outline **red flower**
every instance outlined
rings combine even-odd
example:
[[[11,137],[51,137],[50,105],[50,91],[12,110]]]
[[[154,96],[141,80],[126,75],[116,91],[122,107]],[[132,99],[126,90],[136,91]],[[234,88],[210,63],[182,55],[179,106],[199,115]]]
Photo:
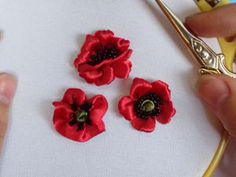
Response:
[[[126,96],[122,98],[119,102],[119,112],[123,115],[125,119],[129,120],[134,128],[138,130],[148,132],[152,132],[155,128],[156,120],[161,123],[165,124],[169,122],[176,112],[170,99],[170,91],[167,84],[161,81],[157,81],[150,83],[144,80],[139,78],[135,78],[131,87],[130,96]]]
[[[113,32],[109,30],[103,31],[98,31],[93,35],[87,35],[85,42],[82,47],[80,53],[74,62],[74,66],[76,67],[78,71],[80,76],[84,78],[88,83],[94,83],[98,86],[109,84],[113,81],[115,77],[122,78],[127,78],[131,70],[132,63],[128,59],[130,58],[132,51],[129,47],[130,43],[129,41],[121,38],[115,37]]]
[[[54,126],[57,131],[62,135],[72,140],[80,142],[84,142],[105,131],[105,127],[104,123],[102,119],[106,112],[108,108],[108,104],[106,99],[104,96],[100,95],[95,96],[91,99],[87,99],[85,94],[82,90],[78,89],[68,89],[65,93],[63,99],[59,102],[54,102],[55,109],[53,119]]]

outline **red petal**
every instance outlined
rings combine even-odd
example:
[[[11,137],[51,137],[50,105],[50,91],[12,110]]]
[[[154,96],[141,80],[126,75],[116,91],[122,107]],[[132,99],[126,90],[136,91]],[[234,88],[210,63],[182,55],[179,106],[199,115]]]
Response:
[[[96,37],[91,35],[87,35],[86,38],[86,39],[81,49],[81,52],[80,53],[74,62],[74,66],[78,69],[80,64],[85,63],[89,60],[90,52],[94,50],[92,49],[97,46],[99,43],[99,39]]]
[[[116,40],[117,46],[117,48],[122,52],[127,51],[128,50],[130,45],[130,41],[128,40],[127,40],[120,38],[116,38],[117,42]]]
[[[91,71],[80,73],[80,76],[84,78],[88,83],[93,83],[99,78],[102,76],[102,72],[101,71],[93,70],[95,71]]]
[[[85,142],[89,140],[95,136],[105,131],[105,126],[103,122],[101,122],[101,124],[97,126],[95,126],[85,125],[83,130],[77,131],[77,127],[75,126],[71,126],[63,121],[58,121],[55,125],[54,123],[55,128],[59,133],[65,137],[66,137],[72,140],[79,142]]]
[[[64,102],[53,102],[53,105],[57,108],[63,108],[71,110],[69,109],[71,109],[70,105]]]
[[[167,102],[164,102],[164,105],[160,107],[160,111],[161,111],[160,115],[157,117],[157,121],[163,124],[166,124],[170,122],[172,116],[173,117],[175,115],[176,111],[171,101]]]
[[[116,58],[112,60],[111,59],[112,64],[114,64],[118,62],[124,61],[129,59],[133,51],[130,49],[126,51],[121,54]]]
[[[122,97],[119,102],[118,104],[119,112],[126,118],[124,119],[131,120],[133,119],[135,115],[133,106],[134,102],[129,96],[125,96],[127,97]]]
[[[86,97],[85,93],[80,89],[73,88],[69,89],[65,92],[63,99],[62,100],[62,101],[71,105],[74,103],[78,104],[76,105],[81,105],[86,101]]]
[[[81,49],[81,52],[86,51],[91,51],[92,50],[94,46],[98,45],[100,41],[99,40],[96,36],[91,35],[87,35],[84,43]]]
[[[72,140],[78,141],[81,142],[85,142],[89,140],[99,134],[105,131],[105,126],[103,122],[102,121],[99,125],[95,126],[85,125],[85,127],[83,131],[82,130],[83,134],[80,134],[80,132],[76,133],[79,134],[81,135],[79,136],[74,136]]]
[[[152,85],[148,82],[143,79],[139,78],[135,78],[133,81],[130,92],[130,96],[135,99],[137,99],[146,94],[152,89]]]
[[[170,93],[169,86],[165,83],[159,80],[160,81],[153,82],[152,85],[153,87],[152,92],[156,93],[163,101],[169,101],[170,99]]]
[[[108,66],[104,66],[102,69],[103,74],[102,75],[102,76],[95,81],[95,83],[98,87],[99,86],[107,84],[110,84],[114,79],[114,77],[113,68],[112,68]]]
[[[99,68],[97,65],[93,66],[86,63],[81,63],[83,64],[79,64],[77,70],[78,68],[78,72],[80,73],[94,71],[98,70]]]
[[[73,111],[71,110],[66,108],[60,107],[61,108],[56,108],[54,112],[53,119],[53,123],[57,122],[58,120],[69,121],[71,120],[71,115],[72,117]]]
[[[69,138],[75,134],[77,128],[74,126],[70,126],[68,123],[68,121],[62,120],[58,120],[54,122],[54,126],[57,131],[58,132],[62,135]]]
[[[105,45],[110,42],[110,39],[114,38],[114,33],[112,31],[108,30],[100,30],[102,31],[97,31],[95,34],[96,37],[99,38],[100,42],[104,45]]]
[[[130,61],[126,60],[128,61],[123,62],[119,62],[118,64],[118,62],[113,65],[114,73],[116,77],[121,78],[128,78],[129,74],[131,70],[132,65]]]
[[[107,111],[108,107],[108,103],[105,97],[101,95],[98,95],[94,97],[89,100],[88,102],[92,104],[92,106],[90,110],[90,119],[92,123],[93,124],[97,125],[101,124],[103,116],[104,116]]]
[[[152,132],[155,129],[156,121],[155,119],[149,118],[146,120],[140,119],[142,118],[135,117],[131,122],[132,126],[136,129],[140,131],[148,132]]]
[[[74,66],[78,69],[79,65],[80,65],[87,62],[89,58],[90,54],[89,51],[83,51],[85,52],[81,52],[75,60],[74,62]]]

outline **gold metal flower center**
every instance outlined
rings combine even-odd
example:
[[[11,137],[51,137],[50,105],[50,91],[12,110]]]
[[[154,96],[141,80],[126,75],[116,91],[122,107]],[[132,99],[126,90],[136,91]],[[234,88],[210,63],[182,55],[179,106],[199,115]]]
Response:
[[[144,103],[141,104],[141,108],[139,108],[143,111],[149,113],[147,112],[151,112],[155,109],[155,105],[153,101],[148,99],[142,102]]]
[[[75,113],[75,120],[79,123],[85,122],[87,120],[88,116],[88,112],[87,112],[83,110],[79,111],[75,111],[74,115]]]

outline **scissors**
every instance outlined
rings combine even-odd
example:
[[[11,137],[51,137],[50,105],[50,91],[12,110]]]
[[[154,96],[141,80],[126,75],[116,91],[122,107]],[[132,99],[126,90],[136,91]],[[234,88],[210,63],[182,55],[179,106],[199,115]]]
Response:
[[[200,73],[201,74],[223,74],[233,78],[236,78],[236,74],[227,69],[225,65],[225,56],[223,53],[217,54],[214,52],[212,48],[208,46],[205,42],[196,36],[187,29],[181,21],[170,9],[162,0],[156,0],[157,5],[158,4],[160,8],[167,17],[175,29],[176,30],[187,47],[201,66]]]
[[[193,34],[187,29],[181,21],[168,7],[162,0],[156,0],[157,3],[160,7],[163,12],[168,18],[176,30],[187,47],[201,66],[200,73],[203,74],[221,74],[234,78],[236,78],[236,74],[228,70],[225,66],[225,55],[221,53],[220,54],[216,54],[205,42]],[[213,173],[217,167],[218,164],[223,155],[228,143],[229,136],[227,132],[228,131],[224,131],[224,134],[223,134],[220,142],[216,152],[212,160],[204,174],[203,177],[208,177],[212,176]]]

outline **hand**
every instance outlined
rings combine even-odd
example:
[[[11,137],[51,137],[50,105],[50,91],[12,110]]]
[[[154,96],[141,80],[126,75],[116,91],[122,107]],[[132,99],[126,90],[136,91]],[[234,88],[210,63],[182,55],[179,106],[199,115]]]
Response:
[[[205,102],[207,106],[217,117],[220,120],[224,127],[229,133],[232,137],[236,139],[236,80],[225,76],[203,75],[199,80],[197,84],[197,88],[200,98]],[[221,37],[225,38],[229,41],[233,41],[236,36],[236,5],[228,5],[210,12],[195,15],[187,18],[186,21],[186,25],[197,35],[205,37]]]
[[[16,79],[11,75],[5,73],[1,73],[3,74],[0,74],[0,151],[1,151],[5,135],[7,129],[8,121],[8,115],[11,101],[12,101],[16,87]]]

